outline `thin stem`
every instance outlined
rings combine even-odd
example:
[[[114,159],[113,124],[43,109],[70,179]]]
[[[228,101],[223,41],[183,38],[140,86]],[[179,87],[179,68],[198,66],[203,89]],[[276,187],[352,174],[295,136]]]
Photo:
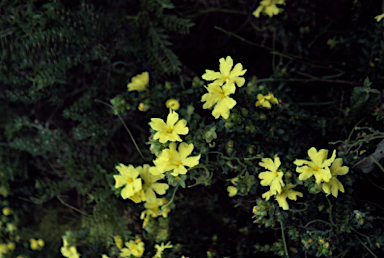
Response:
[[[175,194],[177,190],[180,185],[178,184],[177,184],[172,195],[172,197],[170,201],[164,206],[163,205],[162,210],[157,213],[159,215],[173,202],[175,195]]]
[[[372,244],[369,237],[368,236],[364,234],[359,232],[353,228],[352,229],[353,231],[366,238],[369,244],[372,245]]]
[[[287,246],[285,238],[284,229],[284,225],[282,220],[280,217],[279,221],[280,221],[282,236],[283,244],[284,244],[284,248],[286,255],[287,258],[289,258],[288,249],[287,251]]]
[[[114,110],[117,115],[123,124],[134,144],[136,148],[143,160],[147,160],[144,157],[135,141],[133,136],[125,123],[121,117],[118,113],[116,109],[111,105],[109,105],[109,104],[99,100],[95,99],[94,101],[99,102],[109,107],[113,110]]]
[[[373,182],[371,181],[369,177],[365,174],[366,177],[370,183],[379,189],[383,191],[384,191],[384,188],[381,187],[377,185]]]
[[[305,228],[309,225],[315,222],[321,222],[330,226],[331,228],[332,229],[333,229],[332,224],[328,222],[323,220],[317,219],[318,220],[314,220],[309,222],[304,226]]]
[[[72,206],[69,204],[68,204],[64,201],[57,195],[56,194],[57,199],[64,205],[82,214],[86,216],[88,216],[88,214],[81,210],[77,208]]]
[[[328,202],[330,207],[329,208],[330,213],[329,211],[329,217],[331,222],[333,226],[336,226],[333,221],[332,216],[332,205],[328,197],[326,195],[326,198]]]
[[[369,156],[379,167],[384,173],[384,168],[383,167],[374,156],[370,155],[372,156]]]
[[[378,258],[367,245],[362,242],[360,238],[356,235],[356,237],[363,246],[370,252],[373,257]]]

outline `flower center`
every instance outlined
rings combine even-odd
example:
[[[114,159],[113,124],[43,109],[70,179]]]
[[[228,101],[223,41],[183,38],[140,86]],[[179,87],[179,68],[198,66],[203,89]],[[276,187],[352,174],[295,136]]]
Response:
[[[175,165],[179,166],[177,165],[181,165],[181,161],[177,161],[176,160]]]
[[[276,171],[274,172],[273,173],[277,178],[278,174]]]
[[[225,95],[221,93],[220,96],[221,98],[225,98]]]
[[[168,127],[170,128],[168,128],[165,130],[169,133],[172,132],[172,128]]]
[[[176,175],[175,180],[179,181],[181,179],[178,175],[177,177]]]
[[[149,187],[151,187],[151,183],[149,182],[145,184]]]
[[[228,76],[224,76],[223,79],[224,83],[228,78]]]
[[[315,165],[315,167],[313,169],[317,171],[319,168],[319,166]]]
[[[129,177],[127,180],[128,183],[132,183],[133,182]]]

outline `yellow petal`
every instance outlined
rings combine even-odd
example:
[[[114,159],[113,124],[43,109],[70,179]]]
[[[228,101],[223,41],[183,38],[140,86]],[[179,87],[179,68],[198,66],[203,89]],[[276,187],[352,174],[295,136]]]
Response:
[[[229,198],[230,197],[232,197],[236,195],[237,193],[237,188],[233,186],[228,186],[227,189]]]
[[[231,70],[233,65],[233,61],[231,57],[229,56],[228,55],[226,59],[222,58],[219,59],[220,65],[220,71],[222,75],[227,76],[229,75],[230,71]]]
[[[191,154],[194,148],[194,146],[191,142],[191,144],[188,144],[184,142],[182,142],[179,146],[178,150],[179,150],[180,159],[183,160]]]

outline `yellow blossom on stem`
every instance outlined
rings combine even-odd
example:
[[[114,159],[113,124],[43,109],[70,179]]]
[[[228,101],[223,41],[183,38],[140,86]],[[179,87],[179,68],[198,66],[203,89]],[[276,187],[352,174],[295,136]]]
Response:
[[[131,197],[129,199],[133,200],[136,204],[142,201],[153,202],[157,199],[155,192],[159,195],[164,195],[170,186],[166,183],[158,183],[156,182],[164,178],[165,176],[164,174],[154,175],[148,170],[150,170],[150,166],[148,164],[144,164],[143,167],[140,166],[136,168],[140,173],[140,176],[142,180],[143,178],[142,190],[141,190]]]
[[[180,108],[180,104],[178,100],[174,99],[171,99],[167,100],[165,104],[166,104],[166,107],[171,109],[174,110],[178,110]]]
[[[234,186],[228,186],[227,189],[229,198],[230,197],[232,197],[236,195],[238,190],[236,189],[238,188],[234,187],[237,186],[237,183],[239,179],[240,178],[236,177],[232,179],[231,178],[231,183],[234,185],[236,185]]]
[[[163,241],[161,244],[161,245],[156,244],[155,247],[156,251],[157,249],[156,254],[152,257],[155,258],[161,258],[163,253],[165,249],[170,248],[174,247],[172,246],[170,240],[165,246]]]
[[[228,119],[230,113],[229,111],[236,105],[236,101],[228,96],[234,93],[236,88],[234,84],[226,84],[222,87],[218,85],[211,83],[205,88],[209,91],[202,96],[201,102],[206,102],[203,106],[204,109],[210,109],[214,104],[215,106],[213,110],[212,114],[217,120],[221,115],[224,119]]]
[[[150,217],[157,217],[161,215],[165,218],[167,218],[168,214],[171,210],[170,206],[169,205],[160,213],[159,213],[168,202],[167,198],[162,197],[164,198],[159,198],[157,199],[153,202],[146,202],[143,206],[147,209],[141,213],[140,217],[143,221],[143,228],[145,228],[148,223]]]
[[[258,94],[257,97],[258,101],[255,104],[256,107],[261,106],[266,108],[269,109],[271,108],[271,103],[273,104],[277,104],[279,103],[277,99],[276,99],[272,93],[269,93],[269,94],[265,96],[261,94]]]
[[[129,240],[131,241],[125,243],[126,248],[121,249],[120,257],[131,257],[131,255],[135,257],[142,257],[144,252],[144,243],[141,241],[137,243],[137,242],[133,240]]]
[[[119,250],[121,250],[123,247],[123,241],[121,237],[122,236],[116,235],[118,236],[114,236],[114,239],[115,243]]]
[[[297,200],[297,196],[301,197],[304,195],[303,194],[297,191],[291,189],[295,187],[293,184],[289,183],[287,186],[282,189],[281,193],[277,194],[275,197],[280,207],[281,207],[285,210],[287,210],[290,208],[286,199],[288,198],[291,200]],[[266,192],[261,196],[267,200],[269,200],[272,195],[273,197],[273,195],[270,190]]]
[[[373,18],[376,19],[377,22],[381,21],[384,17],[384,13],[380,14],[382,15],[378,15]]]
[[[132,78],[131,82],[128,84],[127,85],[128,91],[136,91],[134,90],[140,91],[144,91],[149,82],[149,74],[148,72],[144,72],[142,73],[137,75],[133,77]]]
[[[340,181],[335,177],[339,175],[344,175],[348,173],[349,169],[347,166],[342,166],[342,162],[343,162],[342,158],[339,158],[335,159],[330,168],[331,173],[332,177],[329,182],[324,182],[322,186],[323,192],[327,193],[327,197],[331,192],[333,196],[337,198],[338,194],[338,190],[339,191],[344,193],[344,188]]]
[[[122,199],[126,199],[133,196],[134,194],[142,189],[142,182],[140,178],[136,178],[138,177],[140,172],[131,165],[127,166],[126,167],[124,164],[120,164],[115,167],[119,171],[120,175],[115,175],[113,176],[116,182],[115,183],[115,188],[119,188],[123,186],[125,186],[121,192]]]
[[[70,247],[68,243],[68,242],[64,237],[63,239],[63,245],[60,250],[63,256],[69,258],[80,258],[80,254],[77,251],[76,247],[72,245]]]
[[[12,212],[12,211],[9,207],[5,207],[2,209],[2,213],[7,216],[9,216]]]
[[[271,171],[267,172],[262,172],[258,175],[261,180],[260,184],[263,186],[270,186],[270,192],[274,195],[278,194],[276,193],[281,193],[284,183],[282,179],[283,175],[282,171],[277,172],[279,167],[281,164],[279,157],[277,157],[277,153],[274,158],[274,162],[272,159],[268,158],[264,158],[263,157],[262,162],[259,162],[259,166],[261,166]]]
[[[260,4],[257,9],[253,12],[253,15],[257,18],[261,17],[260,16],[261,11],[270,17],[271,17],[274,15],[280,14],[279,13],[279,8],[275,5],[280,5],[284,4],[285,6],[285,0],[262,0],[260,3]]]
[[[318,151],[313,147],[308,150],[308,155],[311,161],[303,160],[298,159],[294,161],[294,164],[302,167],[297,167],[296,170],[298,173],[302,173],[299,176],[299,180],[305,180],[311,177],[311,176],[315,176],[316,184],[320,184],[322,182],[329,182],[332,177],[329,167],[335,159],[336,155],[336,150],[334,150],[331,158],[327,159],[328,154],[328,150],[322,149]]]
[[[234,84],[236,83],[238,87],[244,86],[245,80],[243,77],[239,77],[244,75],[247,70],[243,70],[243,67],[241,63],[236,64],[232,71],[231,70],[233,66],[233,59],[229,56],[228,55],[226,59],[222,58],[219,59],[220,65],[220,72],[216,72],[211,70],[206,70],[206,73],[202,75],[202,79],[209,81],[215,81],[211,84],[221,86],[225,83],[230,84]]]
[[[149,124],[153,130],[157,131],[153,137],[156,141],[158,138],[160,143],[165,143],[168,141],[174,142],[176,141],[183,142],[179,135],[187,135],[189,130],[187,126],[187,121],[183,119],[179,120],[179,114],[174,111],[170,109],[170,111],[167,117],[167,122],[165,123],[163,119],[157,118],[152,118]]]

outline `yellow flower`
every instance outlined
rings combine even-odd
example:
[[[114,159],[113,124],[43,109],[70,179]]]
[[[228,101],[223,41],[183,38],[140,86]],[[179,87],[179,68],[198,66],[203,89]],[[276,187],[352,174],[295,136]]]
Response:
[[[3,214],[7,216],[11,214],[12,212],[12,210],[8,207],[4,207],[2,210]]]
[[[178,110],[180,106],[180,104],[178,100],[174,99],[170,99],[166,101],[166,107],[169,108],[173,109],[174,110]]]
[[[155,192],[160,195],[164,195],[168,189],[169,185],[165,183],[158,183],[156,182],[164,178],[165,176],[164,174],[154,175],[153,174],[149,172],[150,168],[151,167],[147,164],[146,164],[142,167],[140,166],[136,168],[140,172],[140,176],[143,181],[142,190],[141,190],[133,196],[128,199],[132,199],[135,203],[138,203],[142,201],[152,202],[156,201],[156,196]]]
[[[335,177],[338,175],[344,175],[348,173],[349,169],[348,167],[344,166],[342,166],[342,158],[339,158],[335,159],[330,168],[331,173],[332,177],[328,183],[326,182],[323,183],[322,188],[325,193],[327,193],[327,197],[331,192],[333,196],[337,198],[338,194],[338,190],[339,191],[344,193],[344,188],[340,181]]]
[[[239,77],[239,76],[243,76],[247,70],[243,70],[243,67],[241,63],[236,64],[232,71],[231,70],[233,66],[233,61],[231,57],[229,56],[228,55],[226,59],[222,58],[219,59],[220,65],[220,72],[216,72],[211,70],[206,70],[206,73],[202,75],[202,78],[208,81],[214,81],[212,84],[219,86],[221,86],[225,83],[229,84],[233,84],[236,83],[238,87],[244,86],[245,80],[243,77]]]
[[[296,202],[297,196],[301,197],[304,195],[303,194],[297,191],[291,189],[295,187],[293,184],[289,183],[287,186],[282,189],[281,193],[277,194],[275,197],[280,207],[281,207],[285,210],[287,210],[290,208],[286,199],[288,198],[291,200],[295,200]],[[269,191],[265,193],[261,196],[267,200],[272,196],[272,193]]]
[[[256,107],[261,106],[266,108],[269,109],[271,108],[271,103],[273,104],[277,104],[279,103],[277,99],[276,99],[272,93],[267,94],[269,95],[263,96],[262,94],[258,94],[257,97],[258,100],[255,104]]]
[[[105,254],[104,255],[103,253],[102,258],[111,258]]]
[[[63,245],[60,250],[63,256],[69,258],[80,258],[80,256],[75,246],[69,246],[67,240],[63,238]]]
[[[172,246],[170,240],[165,246],[163,241],[161,244],[161,245],[156,244],[155,247],[157,251],[156,252],[155,256],[152,257],[155,258],[161,258],[163,253],[165,249],[170,248],[174,247]]]
[[[115,243],[119,250],[121,250],[123,247],[123,241],[121,237],[122,236],[116,235],[118,236],[114,236],[114,239]]]
[[[136,91],[134,90],[140,91],[144,91],[149,82],[149,74],[148,72],[144,72],[142,73],[137,75],[133,77],[132,78],[131,82],[127,85],[128,89],[128,91]]]
[[[229,198],[230,197],[232,197],[236,195],[237,193],[237,188],[233,186],[228,186],[227,189]],[[240,178],[236,177],[231,179],[231,183],[236,186],[237,186],[237,183],[239,179]]]
[[[168,141],[174,142],[176,141],[183,142],[179,135],[187,135],[189,130],[187,126],[187,121],[183,119],[179,120],[179,114],[174,111],[170,109],[170,111],[167,117],[167,121],[165,124],[164,120],[157,118],[152,118],[149,124],[153,130],[157,131],[153,136],[155,140],[158,139],[160,143],[165,143]]]
[[[162,197],[164,198],[159,198],[157,199],[153,202],[147,202],[143,205],[146,209],[141,213],[140,218],[140,219],[144,220],[143,223],[143,228],[145,228],[148,223],[149,219],[149,217],[157,217],[161,215],[165,218],[167,218],[168,214],[171,210],[170,206],[169,205],[160,213],[159,213],[168,202],[167,198]]]
[[[199,160],[202,155],[188,157],[192,152],[194,147],[193,143],[189,144],[183,142],[179,145],[178,152],[176,149],[176,143],[170,143],[169,149],[164,149],[159,156],[159,158],[154,161],[156,168],[150,169],[150,172],[155,175],[158,174],[173,170],[172,174],[170,175],[177,176],[180,174],[186,174],[187,170],[185,166],[189,167],[193,167],[199,164]]]
[[[149,104],[145,104],[141,102],[138,107],[138,110],[144,112],[148,111],[150,109],[150,105]]]
[[[7,248],[10,250],[14,250],[16,246],[17,245],[13,242],[9,242],[7,245]]]
[[[318,151],[313,147],[308,150],[308,155],[311,161],[303,160],[298,159],[294,161],[294,164],[302,167],[297,167],[296,170],[298,173],[302,173],[299,176],[299,180],[305,180],[309,178],[314,175],[316,179],[316,184],[320,184],[322,181],[329,182],[332,177],[329,167],[335,159],[336,155],[336,150],[334,150],[331,158],[327,159],[328,154],[328,150],[322,149]]]
[[[134,194],[142,189],[142,182],[140,178],[136,178],[138,177],[140,172],[131,165],[127,166],[123,165],[124,164],[120,164],[115,167],[119,171],[120,175],[115,175],[113,176],[116,182],[115,184],[115,188],[119,188],[125,185],[124,189],[121,191],[121,195],[123,199],[126,199],[133,196]]]
[[[285,4],[285,0],[262,0],[260,3],[260,4],[257,9],[253,12],[253,15],[257,18],[261,17],[260,16],[260,13],[263,12],[269,16],[270,17],[272,17],[274,15],[280,14],[279,13],[279,8],[275,5],[280,4],[278,5]]]
[[[206,102],[203,106],[204,109],[210,109],[214,104],[215,106],[213,110],[212,114],[217,120],[221,115],[224,119],[228,119],[230,113],[229,111],[236,105],[236,101],[228,96],[234,93],[236,89],[234,83],[226,84],[222,87],[211,82],[206,88],[209,92],[202,96],[201,102]]]
[[[3,253],[4,254],[8,253],[8,247],[6,243],[0,243],[0,257],[3,257]]]
[[[120,256],[123,257],[129,257],[132,255],[135,257],[142,257],[144,252],[144,243],[140,241],[141,242],[135,243],[137,242],[133,240],[129,240],[131,241],[125,243],[125,246],[128,248],[123,248],[121,251]]]
[[[37,240],[33,238],[30,238],[29,243],[30,241],[30,248],[33,250],[38,250],[39,248],[39,246]]]
[[[384,18],[384,12],[383,14],[375,16],[374,20],[375,18],[377,22],[382,21],[380,20]]]
[[[233,186],[228,186],[227,189],[229,198],[230,197],[232,197],[236,195],[237,193],[237,188]]]
[[[260,183],[263,186],[270,186],[270,192],[274,195],[278,194],[276,193],[281,193],[282,189],[282,186],[284,186],[284,183],[282,179],[283,175],[283,172],[277,172],[279,167],[281,164],[279,157],[277,157],[277,153],[274,158],[274,162],[272,159],[268,158],[263,158],[259,165],[271,171],[269,172],[262,172],[259,174],[259,178],[262,179]]]

